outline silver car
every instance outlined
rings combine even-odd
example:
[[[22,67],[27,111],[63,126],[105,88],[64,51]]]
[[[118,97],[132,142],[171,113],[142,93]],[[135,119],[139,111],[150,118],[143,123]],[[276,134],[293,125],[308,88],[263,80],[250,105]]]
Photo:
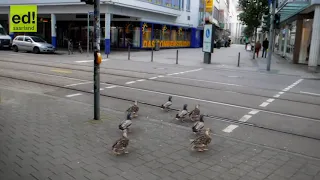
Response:
[[[52,53],[56,51],[55,50],[54,46],[51,45],[41,38],[36,36],[18,36],[16,37],[15,37],[12,44],[12,48],[14,52],[22,51],[33,52],[37,54],[40,53],[48,52]]]

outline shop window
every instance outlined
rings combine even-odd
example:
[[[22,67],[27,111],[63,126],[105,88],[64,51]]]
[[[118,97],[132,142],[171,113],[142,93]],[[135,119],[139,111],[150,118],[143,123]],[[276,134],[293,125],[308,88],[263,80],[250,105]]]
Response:
[[[170,26],[166,25],[163,25],[162,28],[162,40],[166,41],[170,41],[170,34],[171,30],[170,32]]]
[[[162,38],[162,25],[158,24],[154,24],[153,27],[154,38],[153,39],[157,40],[161,40]]]
[[[145,48],[151,47],[152,33],[152,25],[148,23],[143,23],[142,26],[142,47]]]
[[[185,29],[185,41],[190,41],[191,43],[191,29],[187,28],[189,29]]]

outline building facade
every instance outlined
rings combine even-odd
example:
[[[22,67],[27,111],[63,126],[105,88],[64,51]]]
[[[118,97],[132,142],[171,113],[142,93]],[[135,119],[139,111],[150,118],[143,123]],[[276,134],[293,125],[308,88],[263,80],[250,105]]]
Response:
[[[143,49],[154,47],[155,43],[159,42],[160,47],[165,48],[192,47],[196,48],[201,46],[201,26],[199,26],[199,1],[189,0],[101,0],[100,10],[101,30],[101,45],[106,53],[110,53],[110,48],[125,48],[129,47]],[[52,43],[56,47],[67,47],[67,42],[70,38],[75,42],[80,42],[83,47],[88,46],[92,49],[93,39],[93,6],[82,3],[78,0],[11,0],[6,2],[0,2],[0,23],[4,26],[8,28],[9,25],[8,16],[10,9],[10,5],[29,4],[36,4],[38,8],[38,29],[37,33],[33,33]],[[26,33],[9,33],[13,36]],[[89,38],[89,44],[86,42]]]
[[[281,55],[285,58],[294,63],[307,64],[310,70],[314,71],[319,64],[320,66],[320,0],[279,0],[278,3],[277,13],[281,14],[281,29],[277,31],[276,44],[275,50]]]

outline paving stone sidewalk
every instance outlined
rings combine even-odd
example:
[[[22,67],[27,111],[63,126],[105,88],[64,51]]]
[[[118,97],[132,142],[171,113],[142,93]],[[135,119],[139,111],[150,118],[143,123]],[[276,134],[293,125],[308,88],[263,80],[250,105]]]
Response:
[[[44,180],[67,180],[71,179],[84,180],[189,180],[270,180],[320,180],[320,162],[315,160],[283,152],[252,145],[215,135],[209,151],[204,153],[191,152],[189,149],[190,139],[194,137],[189,128],[168,124],[162,122],[141,117],[133,122],[132,131],[129,135],[130,140],[129,154],[117,157],[111,154],[111,144],[122,135],[117,128],[119,121],[124,117],[124,113],[104,109],[102,113],[103,123],[93,123],[88,121],[92,116],[92,106],[68,100],[37,94],[18,91],[0,89],[1,94],[0,113],[0,180],[29,180],[33,179]]]

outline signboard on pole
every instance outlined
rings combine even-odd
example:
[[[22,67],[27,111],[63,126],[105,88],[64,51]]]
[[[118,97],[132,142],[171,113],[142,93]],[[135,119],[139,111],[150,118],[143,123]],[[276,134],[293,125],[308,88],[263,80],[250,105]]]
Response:
[[[10,32],[37,32],[37,5],[11,5],[10,8],[10,25],[9,23],[10,28]]]
[[[206,7],[206,12],[212,12],[213,10],[213,3],[214,5],[213,1],[215,0],[205,0],[206,5],[205,3]]]
[[[214,43],[214,25],[212,24],[207,24],[204,26],[203,43],[203,47],[202,51],[205,52],[209,53],[213,53]]]

